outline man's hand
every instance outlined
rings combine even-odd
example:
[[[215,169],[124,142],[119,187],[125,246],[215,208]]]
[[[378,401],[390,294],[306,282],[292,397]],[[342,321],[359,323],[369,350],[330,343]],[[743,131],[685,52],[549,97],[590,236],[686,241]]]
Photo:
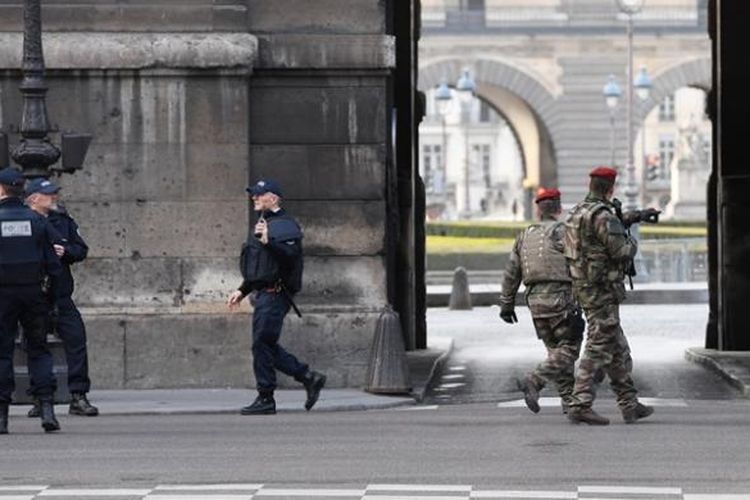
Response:
[[[227,300],[227,305],[230,310],[238,306],[245,296],[240,290],[237,290],[231,294]]]
[[[256,224],[254,228],[254,233],[255,235],[263,245],[268,244],[268,225],[264,219],[260,219]]]
[[[659,216],[662,211],[652,208],[648,208],[641,211],[641,221],[649,223],[655,223],[654,224],[659,222]]]
[[[53,244],[53,247],[55,252],[58,257],[62,257],[65,253],[65,249],[64,246],[57,244]]]
[[[517,317],[514,311],[514,306],[507,306],[503,305],[505,306],[501,306],[500,317],[505,322],[510,324],[517,323],[518,321]]]

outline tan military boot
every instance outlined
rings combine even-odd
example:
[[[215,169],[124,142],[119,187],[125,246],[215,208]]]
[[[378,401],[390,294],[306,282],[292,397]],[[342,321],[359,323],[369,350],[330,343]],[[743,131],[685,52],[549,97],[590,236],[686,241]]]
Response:
[[[589,425],[609,425],[609,419],[600,415],[590,408],[571,408],[568,414],[568,418],[573,424],[585,423]]]
[[[649,406],[644,405],[639,402],[635,407],[628,409],[622,411],[623,419],[627,425],[628,424],[635,423],[637,420],[645,418],[653,414],[654,412],[654,408]]]

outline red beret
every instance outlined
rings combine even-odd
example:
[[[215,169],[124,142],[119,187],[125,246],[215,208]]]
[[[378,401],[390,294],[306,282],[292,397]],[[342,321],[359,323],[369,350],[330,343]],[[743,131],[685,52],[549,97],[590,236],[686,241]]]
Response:
[[[596,177],[605,178],[613,180],[617,177],[617,170],[610,167],[600,166],[593,169],[589,174],[590,177]]]
[[[562,196],[559,190],[554,188],[548,188],[540,187],[537,191],[535,201],[537,203],[545,200],[554,199],[558,199]]]

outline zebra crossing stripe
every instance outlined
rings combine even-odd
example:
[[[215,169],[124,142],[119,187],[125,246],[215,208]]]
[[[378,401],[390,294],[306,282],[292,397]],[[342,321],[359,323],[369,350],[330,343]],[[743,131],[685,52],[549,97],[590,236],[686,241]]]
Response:
[[[471,498],[513,499],[577,499],[577,493],[568,491],[532,491],[510,490],[485,490],[481,491],[475,491],[471,493]]]
[[[148,489],[46,489],[38,493],[37,496],[42,497],[86,497],[97,496],[101,497],[132,496],[138,496],[143,497],[149,494],[153,490],[150,488]]]
[[[750,494],[683,494],[683,500],[747,500],[750,498]]]
[[[367,492],[374,491],[418,491],[422,492],[426,491],[435,492],[471,492],[473,486],[469,485],[418,485],[396,484],[371,484],[367,486]]]
[[[258,490],[262,488],[264,484],[195,484],[193,485],[160,485],[155,487],[153,491],[160,491],[164,490],[175,491],[202,491],[206,490],[211,491],[225,491],[229,490],[233,491],[254,490]]]
[[[150,494],[143,498],[143,500],[208,500],[206,499],[215,500],[251,500],[255,497],[253,493],[239,494],[219,494],[201,493],[203,494],[183,495],[161,494]]]
[[[259,497],[268,496],[272,497],[279,496],[299,496],[322,497],[361,497],[366,494],[364,489],[285,489],[277,488],[265,489],[265,488],[256,492],[254,497]]]
[[[424,495],[416,495],[406,496],[402,494],[397,495],[366,495],[362,497],[362,500],[467,500],[467,496],[464,495],[460,496],[446,496]]]
[[[615,494],[638,495],[682,495],[682,488],[666,487],[639,487],[617,486],[578,486],[578,493],[591,494]]]

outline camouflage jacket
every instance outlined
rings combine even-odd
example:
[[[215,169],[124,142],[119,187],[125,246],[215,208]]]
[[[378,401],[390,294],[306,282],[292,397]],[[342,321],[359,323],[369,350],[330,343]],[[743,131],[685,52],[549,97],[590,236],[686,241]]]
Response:
[[[628,261],[633,258],[637,250],[637,242],[628,235],[622,223],[616,215],[614,207],[608,200],[589,194],[584,201],[572,208],[565,221],[566,227],[564,249],[577,299],[583,307],[595,307],[610,303],[621,303],[625,296],[624,279],[624,268]]]
[[[526,286],[525,298],[533,316],[538,318],[549,317],[564,313],[575,307],[571,287],[571,282],[563,253],[565,228],[564,223],[545,218],[541,223],[531,225],[516,238],[504,275],[500,303],[505,306],[512,305],[521,282]]]

